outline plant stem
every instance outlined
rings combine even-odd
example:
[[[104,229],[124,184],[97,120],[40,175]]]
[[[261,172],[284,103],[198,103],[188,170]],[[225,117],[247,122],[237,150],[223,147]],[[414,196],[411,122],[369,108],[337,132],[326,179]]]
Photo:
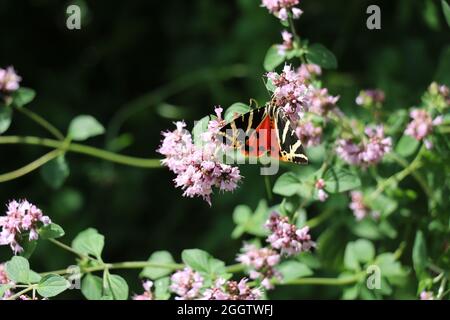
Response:
[[[57,149],[50,152],[30,163],[16,170],[0,175],[0,183],[16,179],[25,175],[37,169],[43,165],[56,158],[64,152],[58,149]]]
[[[34,289],[34,285],[32,285],[23,290],[13,295],[6,299],[9,300],[14,300],[18,298],[22,295]]]
[[[338,278],[301,278],[288,281],[281,283],[277,283],[277,285],[319,285],[340,286],[347,285],[355,283],[359,281],[362,275],[358,274],[352,277]]]
[[[325,210],[319,215],[307,221],[306,221],[305,225],[309,226],[310,228],[314,228],[321,224],[321,223],[325,221],[331,216],[334,211],[332,208],[328,208]]]
[[[45,119],[36,113],[26,108],[21,107],[23,108],[14,108],[35,122],[46,130],[59,140],[64,140],[65,138],[61,131],[59,130]]]
[[[140,158],[122,155],[77,143],[67,143],[63,141],[27,136],[4,136],[0,138],[0,144],[20,144],[37,145],[52,148],[61,148],[61,150],[66,151],[87,155],[112,162],[135,167],[148,168],[160,168],[160,159],[150,159]]]
[[[226,267],[226,271],[230,273],[235,273],[240,272],[245,270],[245,266],[242,264],[235,264]]]
[[[69,246],[57,240],[53,239],[48,239],[49,241],[59,247],[76,255],[83,259],[83,258],[88,259],[93,259],[83,254],[79,252],[78,252]]]
[[[273,198],[272,189],[270,179],[271,178],[267,175],[265,175],[264,178],[266,190],[267,195],[269,202],[271,202]]]

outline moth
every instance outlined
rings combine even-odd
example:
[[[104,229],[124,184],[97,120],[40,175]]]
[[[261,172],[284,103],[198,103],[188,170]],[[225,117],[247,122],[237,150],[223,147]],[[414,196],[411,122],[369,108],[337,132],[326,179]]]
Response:
[[[241,150],[245,156],[260,157],[265,154],[269,154],[272,157],[277,157],[280,161],[301,164],[307,164],[308,160],[301,142],[296,135],[294,127],[282,108],[273,105],[270,103],[263,107],[258,108],[236,117],[222,128],[220,130],[221,135],[225,137],[225,144]]]

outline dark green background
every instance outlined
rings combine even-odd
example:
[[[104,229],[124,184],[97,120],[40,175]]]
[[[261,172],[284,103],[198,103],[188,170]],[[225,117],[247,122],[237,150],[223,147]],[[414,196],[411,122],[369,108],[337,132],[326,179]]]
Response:
[[[119,110],[143,109],[126,120],[119,133],[134,142],[120,152],[141,157],[155,158],[161,131],[173,127],[172,120],[183,118],[190,123],[213,111],[213,106],[219,104],[226,107],[235,102],[256,98],[262,103],[268,98],[262,82],[264,55],[269,46],[280,41],[281,25],[255,0],[79,1],[33,0],[23,1],[0,1],[0,66],[14,65],[23,79],[22,85],[34,88],[39,96],[29,107],[64,131],[73,116],[80,114],[92,114],[109,129]],[[173,187],[172,174],[166,169],[149,170],[120,166],[73,154],[67,154],[71,175],[62,189],[54,190],[45,185],[38,172],[0,186],[0,202],[4,203],[13,198],[26,198],[40,207],[67,231],[64,241],[69,242],[80,231],[88,227],[95,227],[106,236],[105,261],[145,260],[155,250],[169,249],[178,259],[182,248],[200,247],[231,264],[242,242],[229,238],[234,225],[231,216],[236,204],[247,204],[254,208],[260,199],[266,195],[256,167],[242,169],[246,177],[235,194],[214,195],[211,208],[203,200],[181,198],[181,192]],[[387,92],[387,109],[407,108],[418,102],[419,97],[433,79],[441,53],[450,38],[438,1],[414,1],[410,0],[378,1],[382,11],[382,30],[370,31],[366,28],[366,7],[375,1],[303,0],[301,6],[305,13],[296,24],[301,36],[324,44],[336,54],[339,62],[339,71],[326,72],[323,80],[332,93],[341,95],[340,107],[348,112],[355,108],[354,99],[360,88],[379,87]],[[1,173],[12,170],[38,157],[46,151],[38,147],[2,145],[0,153]],[[32,259],[32,267],[38,271],[58,269],[72,263],[72,256],[41,242]],[[309,298],[339,297],[337,289],[322,288],[277,289],[270,297]],[[81,31],[70,31],[65,28],[65,8],[72,3],[80,4],[85,14]],[[46,135],[43,131],[17,113],[8,135]],[[89,144],[104,148],[110,148],[114,130],[109,130],[108,135],[90,140]],[[125,273],[133,292],[140,291],[137,271]],[[0,252],[3,261],[9,258],[10,250],[4,246]],[[176,107],[160,106],[166,102]]]

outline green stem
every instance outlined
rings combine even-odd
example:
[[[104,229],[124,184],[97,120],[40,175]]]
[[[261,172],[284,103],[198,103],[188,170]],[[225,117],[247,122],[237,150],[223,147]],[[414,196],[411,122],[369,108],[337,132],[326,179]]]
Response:
[[[76,255],[83,259],[83,258],[87,259],[91,259],[90,257],[83,254],[75,250],[69,246],[55,239],[48,239],[49,241],[59,247]]]
[[[277,285],[319,285],[338,286],[342,286],[352,284],[357,282],[361,279],[361,275],[357,273],[357,275],[351,277],[339,278],[301,278],[288,281],[281,283],[277,283]]]
[[[305,225],[309,226],[310,228],[314,228],[316,227],[325,221],[333,214],[334,210],[331,208],[327,208],[319,215],[315,217],[310,219],[311,220],[306,221]]]
[[[63,140],[66,138],[65,137],[60,130],[59,130],[45,119],[31,110],[24,108],[14,108],[32,120],[45,129],[50,133],[56,138],[59,140]]]
[[[6,299],[9,300],[15,300],[21,296],[22,295],[34,289],[34,285],[32,285],[23,290],[13,295]]]
[[[301,42],[300,38],[295,28],[293,17],[289,16],[288,19],[289,26],[292,34],[294,36],[294,40],[297,44],[300,49]],[[303,53],[300,57],[301,62],[305,64],[307,63],[307,62],[305,57]]]
[[[37,145],[45,147],[58,149],[61,148],[62,150],[86,155],[121,164],[131,166],[145,168],[160,168],[160,159],[150,159],[140,158],[122,155],[96,148],[76,143],[67,143],[63,141],[27,136],[2,136],[0,139],[0,144],[20,144]]]
[[[265,175],[264,178],[266,191],[269,202],[271,202],[273,199],[272,189],[270,179],[271,178],[267,175]]]
[[[16,179],[25,175],[37,169],[48,162],[56,158],[64,152],[58,149],[57,149],[50,152],[30,163],[16,170],[3,174],[0,175],[0,183]]]
[[[226,267],[226,271],[229,273],[234,273],[241,272],[245,270],[245,266],[242,264],[235,264]]]

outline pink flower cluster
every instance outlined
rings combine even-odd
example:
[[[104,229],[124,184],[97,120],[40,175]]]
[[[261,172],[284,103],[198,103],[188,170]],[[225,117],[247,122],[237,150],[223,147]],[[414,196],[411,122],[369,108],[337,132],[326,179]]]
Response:
[[[218,188],[222,191],[232,191],[237,188],[238,183],[241,178],[239,168],[225,164],[220,161],[220,156],[225,150],[226,146],[220,142],[217,136],[219,128],[223,125],[223,121],[221,117],[222,108],[216,108],[217,119],[209,122],[208,131],[201,135],[203,144],[200,146],[194,144],[191,134],[185,129],[186,125],[184,122],[176,122],[177,129],[170,132],[162,132],[164,138],[160,147],[157,151],[166,157],[161,162],[178,176],[174,179],[176,187],[180,187],[184,191],[183,196],[190,197],[200,196],[211,205],[211,196],[214,187]]]
[[[2,229],[0,233],[0,245],[9,245],[16,255],[24,249],[18,244],[22,233],[28,232],[28,238],[30,241],[38,239],[38,230],[39,224],[47,225],[51,223],[49,216],[44,216],[41,210],[34,205],[25,200],[22,200],[18,202],[14,200],[7,205],[7,209],[6,216],[0,217],[0,226]]]
[[[358,165],[364,167],[374,164],[376,164],[380,162],[385,154],[391,151],[392,145],[392,141],[390,137],[385,137],[383,126],[378,126],[374,128],[368,126],[365,130],[366,139],[358,144],[354,143],[352,140],[346,139],[338,140],[337,145],[336,152],[343,160],[352,165]]]
[[[328,89],[324,88],[315,88],[308,92],[309,108],[309,112],[311,112],[324,117],[328,115],[328,113],[332,111],[336,111],[337,107],[336,105],[340,97],[338,96],[333,96],[329,94]]]
[[[328,197],[328,195],[325,191],[324,189],[326,184],[325,185],[325,181],[322,179],[318,179],[315,185],[315,186],[317,190],[317,196],[320,202],[325,202]]]
[[[322,133],[322,129],[323,128],[314,126],[314,124],[310,121],[300,121],[296,129],[296,133],[298,137],[301,141],[304,146],[309,147],[316,146],[321,143]]]
[[[431,116],[426,110],[420,109],[415,109],[410,112],[410,116],[412,120],[408,125],[404,133],[414,138],[419,141],[424,140],[425,145],[428,149],[432,149],[432,142],[425,138],[433,132],[433,127],[440,125],[443,121],[443,117],[439,116],[434,119],[433,120]]]
[[[153,294],[152,292],[153,282],[149,280],[148,280],[144,282],[143,283],[144,292],[142,294],[138,295],[134,295],[132,299],[135,300],[154,300]]]
[[[422,291],[420,294],[420,300],[434,300],[434,296],[433,292],[429,291]]]
[[[7,92],[11,92],[16,91],[20,87],[19,83],[22,79],[21,78],[15,71],[13,67],[9,67],[5,69],[0,68],[0,91]]]
[[[262,0],[262,6],[268,9],[270,13],[274,15],[278,18],[283,21],[287,20],[290,14],[292,14],[292,17],[295,19],[299,18],[303,12],[303,11],[295,6],[299,4],[299,0]]]
[[[10,281],[8,277],[6,272],[6,268],[4,263],[0,263],[0,285],[15,284],[11,281]],[[5,299],[11,296],[12,294],[11,290],[6,290],[3,295],[4,296],[0,296],[0,300]]]
[[[265,225],[271,232],[267,239],[273,248],[279,250],[281,254],[289,255],[293,255],[301,252],[308,251],[316,245],[311,239],[308,226],[298,229],[294,224],[290,224],[287,217],[282,217],[276,213],[272,213]]]
[[[369,90],[364,90],[360,92],[360,93],[356,99],[356,104],[357,104],[361,106],[370,106],[374,104],[380,103],[384,103],[385,99],[385,94],[382,90],[376,89],[367,89]]]
[[[315,64],[309,64],[303,63],[298,69],[297,71],[299,75],[304,81],[308,81],[312,79],[312,78],[316,76],[320,76],[322,74],[322,70],[320,66]]]
[[[370,215],[375,219],[378,219],[380,215],[378,211],[372,211],[368,208],[364,202],[364,198],[362,192],[358,191],[353,191],[350,193],[351,197],[351,202],[349,206],[349,207],[353,212],[355,218],[359,221]]]
[[[271,284],[271,280],[275,278],[277,279],[281,279],[281,274],[274,268],[280,261],[280,254],[276,251],[272,249],[264,247],[265,248],[259,248],[254,245],[250,244],[245,244],[243,248],[243,253],[239,254],[236,260],[251,269],[249,275],[251,279],[257,279],[261,281],[261,285],[267,289],[272,289],[273,285]]]
[[[186,269],[178,271],[171,276],[171,283],[170,290],[179,296],[175,298],[178,300],[190,300],[194,299],[198,297],[200,293],[200,289],[202,288],[204,281],[203,277],[198,273],[189,268],[184,268]]]
[[[283,43],[279,45],[277,45],[278,53],[278,54],[282,56],[286,55],[287,51],[289,51],[293,49],[293,35],[289,32],[285,30],[280,34],[282,35]]]
[[[239,282],[235,281],[229,281],[219,278],[215,283],[213,287],[206,290],[201,300],[258,300],[261,298],[262,294],[261,290],[257,288],[251,288],[247,283],[248,279],[241,279]]]
[[[281,107],[295,124],[303,115],[307,110],[309,102],[308,99],[308,92],[309,88],[305,85],[304,79],[289,65],[285,65],[281,74],[274,72],[269,72],[266,77],[272,82],[275,87],[273,97],[275,105]]]

